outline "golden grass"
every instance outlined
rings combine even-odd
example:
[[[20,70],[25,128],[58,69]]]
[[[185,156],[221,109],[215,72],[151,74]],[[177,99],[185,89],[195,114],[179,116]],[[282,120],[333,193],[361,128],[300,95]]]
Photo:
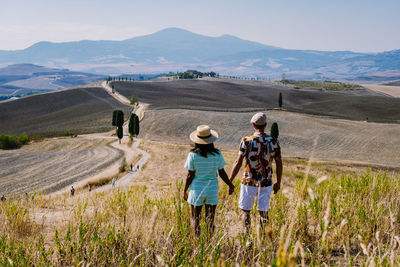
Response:
[[[66,195],[51,198],[46,196],[38,196],[36,202],[27,204],[21,200],[15,200],[0,204],[0,216],[9,220],[0,227],[0,257],[3,265],[59,265],[77,265],[112,266],[141,265],[145,266],[164,265],[176,266],[213,265],[261,265],[284,266],[307,265],[400,265],[400,199],[398,195],[400,184],[398,172],[388,175],[360,167],[318,163],[311,164],[299,159],[284,159],[284,173],[282,191],[271,198],[270,222],[264,234],[259,231],[256,212],[252,212],[252,232],[249,237],[244,234],[239,221],[239,211],[237,206],[238,190],[232,196],[228,196],[226,187],[221,181],[220,202],[217,208],[215,234],[210,237],[205,235],[205,224],[200,238],[195,237],[191,228],[189,206],[181,198],[183,181],[185,174],[183,166],[189,147],[168,145],[147,141],[144,148],[153,155],[142,174],[130,188],[93,194],[81,193],[72,198]],[[47,210],[48,219],[43,227],[36,228],[35,213]],[[236,152],[223,153],[229,168],[235,158]],[[69,211],[69,215],[60,220],[59,210]],[[253,246],[246,247],[247,238],[253,240]],[[13,225],[9,223],[14,217],[18,222]],[[13,229],[20,229],[16,235],[11,234]],[[236,179],[235,184],[238,188],[240,180]]]

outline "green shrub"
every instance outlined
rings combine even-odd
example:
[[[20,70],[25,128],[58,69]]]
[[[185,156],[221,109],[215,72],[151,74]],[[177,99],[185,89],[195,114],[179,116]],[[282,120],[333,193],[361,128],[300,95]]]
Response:
[[[16,149],[26,144],[30,141],[30,138],[26,135],[25,134],[17,136],[13,135],[0,135],[0,149]]]
[[[67,129],[64,133],[64,136],[74,136],[74,133],[68,130]]]
[[[126,170],[127,166],[126,158],[124,156],[121,163],[121,164],[119,168],[120,173],[121,172],[124,172]]]
[[[138,101],[136,97],[132,96],[130,100],[130,104],[133,105]]]

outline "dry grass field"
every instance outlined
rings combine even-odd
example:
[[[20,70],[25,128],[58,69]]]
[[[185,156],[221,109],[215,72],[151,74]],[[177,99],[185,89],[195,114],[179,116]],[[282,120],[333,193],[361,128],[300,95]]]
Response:
[[[280,136],[279,138],[284,156],[291,157],[308,158],[312,150],[312,144],[317,138],[317,145],[314,152],[314,157],[324,160],[362,162],[372,165],[386,165],[400,167],[400,124],[390,124],[343,120],[275,110],[267,111],[269,125],[276,121],[279,126]],[[188,136],[199,124],[208,124],[220,134],[219,146],[225,149],[236,150],[242,137],[251,133],[252,128],[249,122],[254,112],[246,112],[239,113],[233,112],[217,112],[175,109],[168,109],[164,110],[148,110],[141,125],[143,137],[152,140],[175,143],[189,144]]]
[[[397,266],[400,262],[400,240],[398,235],[400,229],[399,196],[400,182],[398,171],[387,174],[347,164],[313,162],[285,158],[282,190],[271,198],[270,222],[264,233],[259,230],[257,212],[252,212],[252,226],[250,236],[245,235],[239,221],[239,210],[237,206],[239,190],[229,197],[226,186],[220,181],[219,203],[216,213],[216,229],[214,235],[208,237],[202,223],[202,236],[196,239],[190,226],[190,213],[188,205],[181,198],[183,181],[186,172],[182,166],[190,147],[146,140],[141,147],[151,154],[152,158],[145,167],[143,175],[128,188],[99,193],[78,192],[76,196],[70,198],[67,194],[54,196],[37,196],[34,204],[22,198],[0,203],[0,216],[5,220],[0,226],[0,257],[4,266],[21,265],[62,265],[125,266],[129,265],[152,266],[201,266],[206,265],[233,266],[240,265],[253,266],[360,265]],[[227,162],[226,170],[229,172],[236,153],[225,150],[224,155]],[[252,240],[253,246],[246,246],[246,239]],[[239,187],[238,178],[234,186]]]
[[[393,83],[393,85],[385,85],[371,84],[367,84],[363,86],[369,89],[372,90],[379,92],[381,92],[394,97],[400,98],[400,82],[396,82],[398,83]]]
[[[181,181],[185,179],[188,170],[183,167],[187,156],[192,146],[188,144],[177,144],[166,142],[146,140],[142,142],[141,148],[151,154],[151,159],[146,165],[142,173],[140,178],[133,181],[132,186],[145,187],[149,194],[153,192],[157,194],[161,191],[167,191],[170,187],[174,187],[177,181]],[[354,164],[342,162],[333,162],[319,161],[314,158],[310,164],[309,175],[315,178],[327,176],[347,174],[354,174],[365,171],[367,165],[359,164]],[[307,168],[308,160],[285,157],[283,161],[284,170],[283,177],[283,192],[289,196],[293,196],[293,190],[295,186],[295,182],[296,178],[304,177]],[[237,151],[226,149],[221,149],[226,163],[225,171],[229,174],[237,156]],[[383,169],[393,173],[400,173],[400,168],[383,168],[376,166],[373,170],[378,171]],[[220,147],[218,142],[215,147]],[[244,171],[241,168],[240,175]],[[221,187],[224,183],[220,181]]]
[[[64,90],[21,98],[19,100],[0,102],[0,134],[35,134],[48,137],[64,135],[65,130],[77,134],[103,132],[113,129],[111,125],[111,119],[113,110],[120,109],[126,114],[130,113],[131,108],[122,104],[106,93],[104,89],[100,87],[81,87],[77,88]]]
[[[112,82],[117,91],[128,98],[135,96],[142,102],[150,104],[150,109],[183,109],[217,111],[226,111],[239,112],[278,108],[278,96],[281,92],[283,96],[283,108],[289,111],[299,113],[317,115],[353,120],[367,120],[377,122],[400,122],[400,99],[386,96],[376,92],[363,88],[336,91],[313,88],[299,89],[270,82],[223,80],[194,79],[196,80],[186,80],[143,82]]]
[[[48,139],[25,146],[18,150],[4,151],[0,154],[0,186],[17,195],[0,204],[0,265],[9,266],[232,266],[320,266],[324,265],[345,266],[400,266],[400,152],[400,134],[399,113],[394,113],[398,107],[396,98],[376,96],[368,91],[337,93],[309,90],[297,92],[292,89],[257,81],[219,82],[204,80],[198,81],[115,83],[117,91],[128,97],[134,95],[149,106],[140,127],[141,148],[152,155],[140,174],[129,186],[101,192],[78,190],[73,198],[66,192],[47,195],[37,194],[33,203],[21,195],[29,188],[41,188],[46,192],[55,191],[73,182],[87,178],[121,160],[121,151],[112,147],[104,134],[70,138]],[[252,211],[252,226],[250,236],[245,234],[239,221],[239,179],[235,179],[236,191],[231,197],[227,193],[227,187],[220,181],[219,202],[216,213],[216,229],[213,235],[206,235],[206,224],[202,222],[202,235],[198,238],[194,236],[191,226],[189,205],[181,198],[186,171],[183,166],[190,147],[188,136],[199,124],[208,124],[221,134],[216,146],[222,149],[229,174],[237,153],[237,147],[241,137],[251,132],[250,119],[255,110],[267,111],[269,124],[278,121],[283,157],[282,191],[271,197],[268,226],[263,232],[259,227],[257,212]],[[112,110],[113,101],[102,95],[98,88],[88,88],[89,93]],[[98,110],[92,131],[108,127]],[[280,89],[284,94],[285,110],[273,110]],[[362,121],[365,110],[379,116],[381,123]],[[61,122],[56,113],[47,123],[53,132]],[[253,99],[264,89],[265,98],[258,101]],[[43,110],[36,106],[34,114],[43,115]],[[66,126],[73,125],[74,118],[68,117]],[[81,126],[85,128],[85,120],[77,118]],[[81,113],[86,103],[76,107]],[[99,103],[90,96],[88,103]],[[340,103],[335,101],[346,98],[348,102]],[[63,113],[69,108],[60,104]],[[323,116],[311,115],[320,112]],[[251,239],[252,245],[245,245]]]
[[[6,194],[8,197],[34,191],[46,193],[54,192],[77,182],[91,177],[102,170],[106,169],[116,162],[120,162],[124,153],[109,144],[115,142],[116,138],[88,138],[78,137],[76,138],[63,138],[49,139],[31,144],[16,150],[2,151],[0,155],[0,182],[1,194]]]

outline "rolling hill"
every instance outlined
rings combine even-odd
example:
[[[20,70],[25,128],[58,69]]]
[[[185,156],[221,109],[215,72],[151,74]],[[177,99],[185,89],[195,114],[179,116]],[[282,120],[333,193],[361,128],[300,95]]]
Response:
[[[366,162],[376,164],[398,166],[399,160],[400,139],[398,134],[400,130],[400,99],[377,93],[364,88],[347,89],[342,91],[326,91],[316,88],[295,89],[281,84],[264,81],[221,79],[206,79],[136,82],[129,81],[111,82],[115,89],[128,98],[135,95],[140,102],[149,104],[142,123],[139,137],[157,141],[189,144],[188,134],[200,124],[208,124],[222,134],[218,144],[227,149],[236,149],[239,139],[251,131],[250,119],[254,112],[263,111],[268,113],[269,123],[278,121],[280,132],[280,141],[285,151],[285,156],[307,158],[313,148],[315,158],[331,160]],[[12,101],[0,102],[0,133],[11,134],[38,134],[44,136],[54,136],[63,135],[66,130],[79,134],[99,132],[111,130],[111,114],[114,109],[122,109],[126,115],[130,108],[121,104],[99,87],[80,87],[31,96]],[[278,110],[278,95],[281,91],[283,98],[283,110]],[[312,148],[314,140],[319,141],[316,147]]]
[[[279,93],[283,94],[284,109],[292,112],[316,115],[320,115],[343,119],[382,122],[400,122],[400,99],[390,97],[362,88],[339,91],[332,91],[315,88],[297,89],[278,84],[266,82],[225,80],[221,79],[209,80],[184,80],[153,82],[113,82],[116,90],[128,98],[135,96],[141,101],[150,104],[151,109],[169,109],[173,108],[215,111],[227,111],[240,112],[256,110],[278,108],[278,97]]]
[[[149,103],[141,128],[139,137],[165,143],[190,144],[189,135],[199,124],[207,124],[221,135],[216,146],[235,151],[242,137],[251,133],[252,129],[250,121],[255,112],[266,112],[268,117],[268,130],[273,121],[278,123],[280,134],[279,138],[285,157],[309,158],[312,153],[315,158],[332,161],[332,160],[394,166],[399,167],[400,159],[400,134],[400,99],[377,93],[364,88],[359,88],[337,91],[322,90],[317,88],[295,89],[291,87],[265,81],[249,81],[226,79],[201,79],[199,80],[187,80],[139,82],[113,82],[114,88],[127,97],[135,96],[142,102]],[[281,91],[283,98],[283,110],[278,110],[278,95]]]
[[[322,79],[348,79],[368,81],[368,77],[382,76],[384,80],[400,79],[400,49],[381,53],[359,53],[348,51],[332,51],[294,50],[284,49],[242,39],[229,35],[224,35],[217,37],[211,37],[193,33],[179,28],[168,28],[149,35],[137,37],[121,41],[82,41],[61,43],[39,42],[23,50],[7,51],[0,51],[0,61],[4,64],[29,63],[55,66],[61,68],[68,68],[87,72],[107,74],[114,73],[134,73],[165,72],[189,69],[197,69],[201,71],[208,71],[213,70],[225,75],[237,75],[277,79],[284,71],[290,78],[303,79],[307,78]],[[396,73],[389,75],[385,74],[388,70]]]
[[[114,129],[111,125],[112,110],[121,109],[125,114],[129,114],[131,108],[120,103],[102,89],[98,87],[77,87],[79,88],[68,89],[25,97],[17,100],[0,102],[0,134],[35,134],[43,136],[55,136],[64,135],[65,130],[77,134],[98,132],[102,132]]]
[[[64,88],[88,84],[104,78],[105,76],[86,73],[70,71],[67,69],[59,69],[51,68],[30,64],[16,64],[14,65],[10,65],[4,68],[0,68],[0,100],[2,100],[14,97],[19,97],[36,93],[47,92]]]

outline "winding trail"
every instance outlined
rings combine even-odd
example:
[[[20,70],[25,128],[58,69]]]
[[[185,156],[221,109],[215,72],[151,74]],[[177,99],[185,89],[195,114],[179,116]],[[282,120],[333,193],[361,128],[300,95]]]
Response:
[[[109,145],[123,152],[127,162],[132,161],[137,154],[143,155],[135,165],[134,171],[128,171],[128,173],[121,178],[115,181],[115,188],[121,189],[128,186],[132,182],[134,178],[138,177],[142,171],[143,167],[151,156],[145,151],[138,148],[142,139],[136,139],[134,143],[130,145],[125,142],[121,144],[117,140]],[[73,213],[73,209],[57,208],[59,209],[49,208],[36,208],[31,211],[32,220],[43,226],[43,231],[50,233],[53,225],[57,225],[61,223],[66,223]],[[74,184],[76,188],[82,187],[94,180],[115,175],[118,171],[121,162],[117,161],[114,164],[91,177]],[[89,139],[113,140],[117,137],[110,136],[109,133],[94,133],[96,134],[81,135],[81,137]],[[101,86],[103,88],[119,101],[124,104],[130,104],[130,102],[124,97],[117,93],[113,94],[110,87],[106,83],[102,83]],[[98,193],[114,189],[113,184],[108,184],[96,188],[90,192],[86,191],[76,193],[80,194],[90,194],[93,192]],[[131,111],[139,116],[139,120],[143,120],[146,105],[142,104],[138,104],[136,108]],[[68,193],[70,188],[70,185],[50,195],[52,197],[64,193]],[[124,126],[124,132],[128,132],[128,120]]]
[[[132,148],[142,154],[142,156],[140,160],[136,163],[133,169],[133,171],[128,171],[128,173],[118,180],[115,181],[115,188],[119,188],[124,186],[128,186],[132,181],[135,178],[140,174],[142,169],[144,165],[150,157],[150,154],[138,148],[140,144],[141,139],[137,139],[133,145]],[[113,188],[112,184],[108,184],[103,186],[102,186],[95,189],[94,192],[103,192],[107,190],[109,190]],[[136,166],[140,166],[137,169]]]
[[[130,105],[130,100],[128,99],[124,96],[120,94],[116,91],[113,94],[112,89],[108,84],[107,81],[103,81],[101,84],[102,89],[103,88],[112,96],[117,100],[122,103],[126,105]]]
[[[131,161],[133,159],[135,152],[139,152],[142,156],[139,161],[135,165],[134,171],[128,171],[128,173],[121,178],[115,181],[115,187],[117,188],[129,185],[135,177],[139,176],[144,165],[148,160],[150,158],[150,154],[143,150],[139,149],[139,147],[141,140],[137,138],[134,143],[130,148],[126,147],[123,148],[127,162]],[[106,81],[101,82],[101,87],[105,89],[108,93],[123,104],[130,105],[130,101],[124,96],[115,91],[114,94],[111,88]],[[136,112],[134,108],[131,113],[135,113],[139,117],[139,121],[143,120],[145,105],[140,103],[137,105]],[[102,186],[95,189],[94,192],[103,192],[109,190],[113,188],[112,184],[109,184]],[[129,120],[128,119],[123,127],[124,131],[124,136],[129,136],[128,128],[128,124]],[[118,140],[112,144],[116,148],[118,144]],[[128,148],[131,151],[127,151]]]
[[[134,171],[130,171],[121,178],[115,181],[115,187],[118,188],[129,185],[135,177],[139,176],[144,165],[151,156],[145,151],[139,149],[141,139],[136,138],[133,144],[130,146],[124,143],[120,144],[118,140],[110,144],[110,146],[123,151],[125,159],[128,162],[132,161],[137,154],[141,154],[142,156],[139,161],[134,165],[139,167],[134,169]],[[109,167],[96,174],[95,175],[80,181],[73,184],[76,189],[81,188],[87,184],[96,180],[106,177],[115,176],[120,166],[119,160]],[[117,100],[123,104],[131,106],[129,100],[124,96],[115,91],[113,94],[111,86],[105,81],[98,85]],[[115,139],[115,137],[109,136],[109,133],[94,133],[96,134],[79,135],[82,137],[92,139],[96,138],[101,139]],[[134,113],[138,116],[140,122],[144,117],[144,111],[147,105],[140,103],[136,107],[132,109],[132,113]],[[103,192],[112,189],[112,184],[107,184],[96,188],[92,192]],[[128,128],[129,118],[123,126],[124,132],[124,137],[129,136]],[[70,188],[70,185],[63,189],[52,194],[53,195],[69,192]]]

